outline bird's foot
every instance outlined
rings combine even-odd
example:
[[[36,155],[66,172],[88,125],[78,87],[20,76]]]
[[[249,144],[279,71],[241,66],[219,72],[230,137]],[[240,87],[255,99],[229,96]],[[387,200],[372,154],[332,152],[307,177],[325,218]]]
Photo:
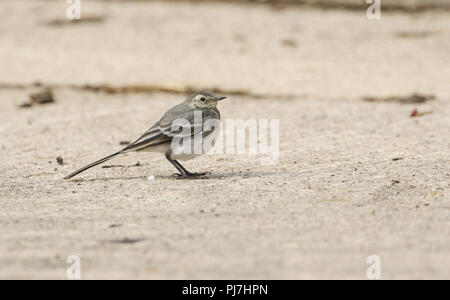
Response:
[[[173,174],[174,177],[175,175],[177,179],[203,179],[208,178],[205,176],[211,174],[210,172],[196,173],[187,172],[184,174],[177,173]]]
[[[211,174],[211,172],[194,173],[193,173],[188,172],[186,173],[187,177],[198,177],[205,176]]]

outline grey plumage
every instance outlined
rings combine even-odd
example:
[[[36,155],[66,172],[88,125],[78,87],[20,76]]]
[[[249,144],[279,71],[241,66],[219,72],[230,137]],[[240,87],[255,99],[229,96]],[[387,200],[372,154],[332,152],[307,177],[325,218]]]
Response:
[[[180,172],[180,176],[184,178],[193,176],[204,175],[205,173],[198,174],[187,171],[176,159],[183,158],[182,154],[177,156],[171,148],[171,144],[174,137],[181,138],[185,137],[192,138],[197,134],[201,134],[203,138],[212,133],[203,129],[203,125],[209,120],[220,120],[220,113],[216,106],[219,100],[225,99],[225,97],[218,96],[209,91],[199,91],[187,97],[185,101],[175,106],[166,112],[162,118],[151,127],[140,137],[132,143],[121,150],[75,171],[63,179],[69,179],[88,169],[107,161],[121,154],[133,151],[145,151],[164,152],[166,157],[175,167]],[[174,130],[174,122],[181,119],[186,121],[183,126],[179,126],[178,130]],[[201,123],[196,124],[195,115],[201,113]],[[213,129],[218,131],[218,128]]]

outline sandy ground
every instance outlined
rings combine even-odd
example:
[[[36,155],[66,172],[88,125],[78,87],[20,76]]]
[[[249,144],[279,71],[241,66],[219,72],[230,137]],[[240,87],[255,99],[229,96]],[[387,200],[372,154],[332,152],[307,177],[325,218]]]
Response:
[[[366,279],[366,258],[373,254],[381,257],[383,279],[450,278],[450,38],[449,13],[433,11],[419,14],[385,13],[380,21],[367,21],[364,12],[293,8],[278,10],[266,5],[242,5],[219,3],[89,2],[84,12],[92,22],[65,24],[65,4],[52,2],[3,1],[0,13],[0,99],[2,106],[0,113],[0,278],[66,279],[67,256],[78,255],[81,259],[83,279],[113,278],[166,279]],[[128,168],[96,168],[66,182],[62,178],[74,169],[121,148],[119,142],[133,140],[155,122],[165,110],[182,100],[183,95],[168,93],[142,93],[110,94],[76,89],[72,86],[105,84],[116,85],[142,84],[244,90],[249,94],[231,96],[219,106],[224,118],[252,119],[271,118],[280,119],[280,161],[274,166],[261,165],[257,155],[224,155],[204,156],[186,163],[188,170],[213,172],[208,179],[182,181],[170,177],[175,170],[162,156],[133,152],[110,162]],[[20,108],[36,80],[54,87],[56,103]],[[413,92],[434,95],[437,99],[421,104],[401,103],[393,101],[362,101],[362,97],[408,96]],[[409,117],[413,110],[432,113],[415,118]],[[55,162],[58,155],[64,159],[63,166]]]

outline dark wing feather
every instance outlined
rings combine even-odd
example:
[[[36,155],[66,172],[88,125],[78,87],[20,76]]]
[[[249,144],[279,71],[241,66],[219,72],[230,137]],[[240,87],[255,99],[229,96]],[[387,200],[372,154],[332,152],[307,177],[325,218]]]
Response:
[[[209,119],[220,119],[220,114],[217,109],[194,109],[184,103],[182,103],[174,107],[165,114],[161,120],[156,123],[139,138],[131,144],[120,151],[122,153],[142,150],[145,148],[171,142],[172,138],[176,136],[182,138],[195,135],[196,134],[202,132],[204,122]],[[201,120],[196,120],[195,118],[201,114]]]
[[[141,150],[150,146],[155,146],[163,143],[170,142],[171,138],[161,132],[160,127],[160,122],[158,122],[155,124],[140,137],[135,141],[120,151],[122,153]]]
[[[161,120],[156,123],[149,129],[140,137],[135,141],[120,151],[122,153],[133,151],[137,151],[142,150],[146,148],[170,142],[174,136],[183,132],[183,127],[178,130],[172,130],[172,126],[173,122],[179,119],[186,119],[189,123],[191,118],[193,119],[193,109],[185,103],[181,103],[168,111],[166,113]]]

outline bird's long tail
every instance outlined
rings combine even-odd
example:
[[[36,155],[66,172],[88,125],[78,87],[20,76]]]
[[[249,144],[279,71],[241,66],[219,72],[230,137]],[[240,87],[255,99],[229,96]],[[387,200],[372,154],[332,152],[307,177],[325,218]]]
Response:
[[[65,179],[69,179],[88,169],[107,161],[124,152],[120,151],[119,151],[115,153],[101,159],[85,166],[73,172],[64,178]]]

